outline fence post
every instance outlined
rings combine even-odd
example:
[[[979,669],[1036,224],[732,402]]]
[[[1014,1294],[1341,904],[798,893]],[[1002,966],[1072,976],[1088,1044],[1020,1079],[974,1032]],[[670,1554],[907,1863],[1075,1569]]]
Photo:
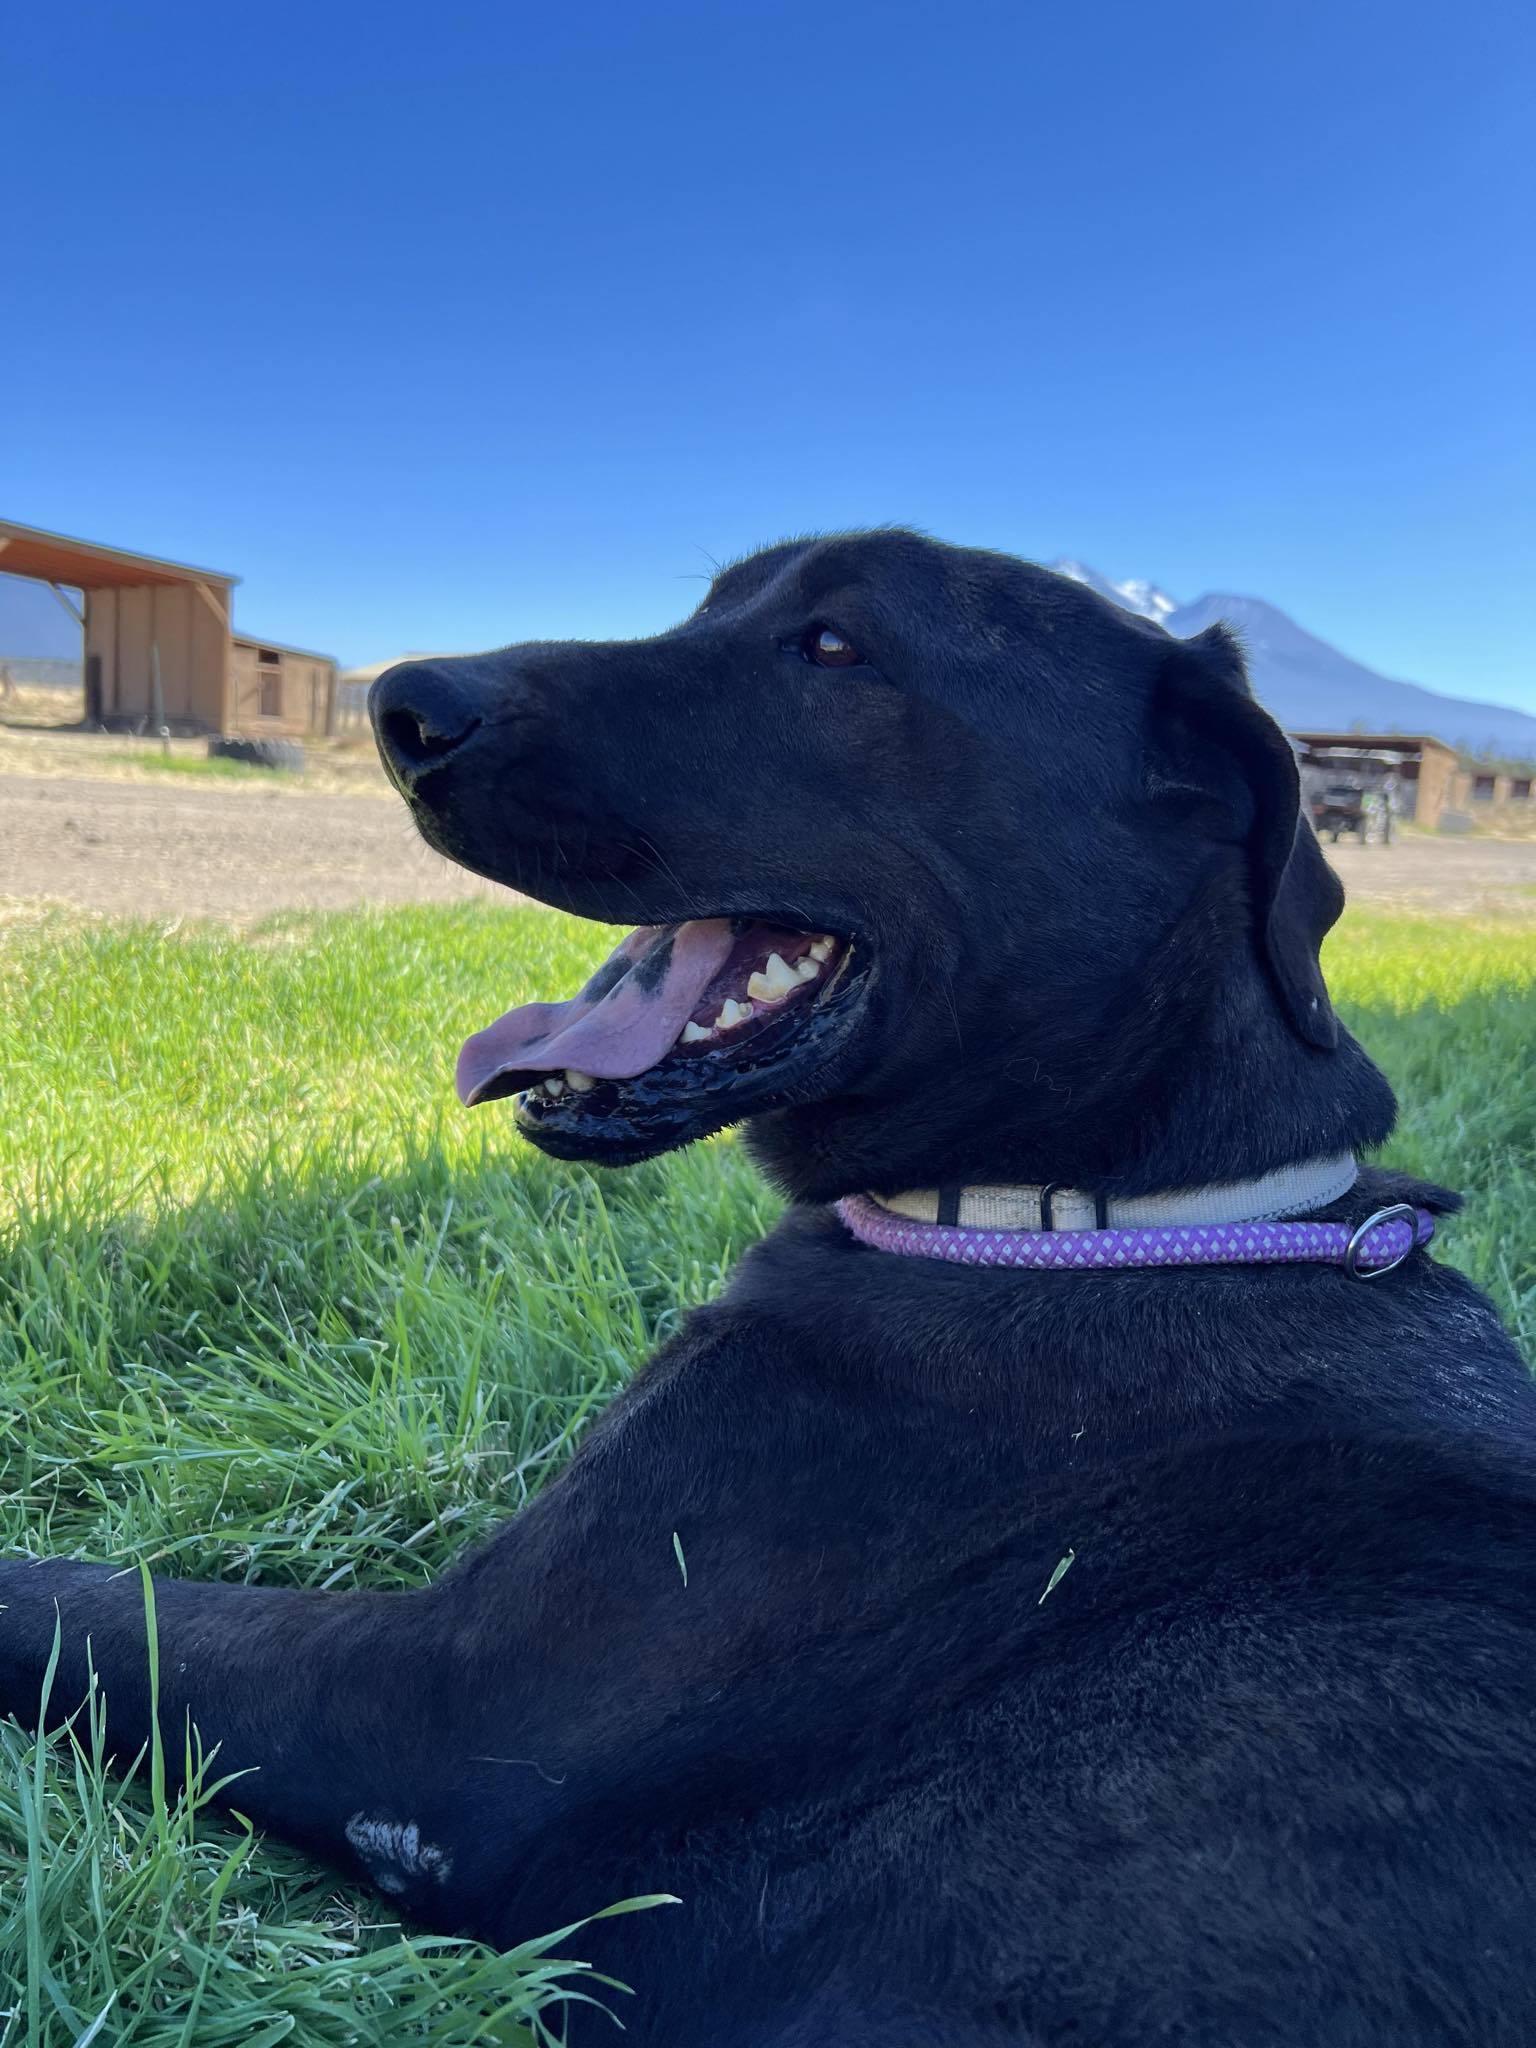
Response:
[[[154,640],[151,646],[151,668],[152,718],[160,739],[162,754],[169,757],[169,731],[165,721],[162,679],[158,641]]]

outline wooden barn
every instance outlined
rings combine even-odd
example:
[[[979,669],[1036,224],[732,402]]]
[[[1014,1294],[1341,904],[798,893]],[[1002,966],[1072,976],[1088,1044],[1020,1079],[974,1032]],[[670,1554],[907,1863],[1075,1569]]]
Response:
[[[111,728],[153,731],[163,724],[173,732],[302,737],[329,736],[335,729],[337,664],[331,657],[234,631],[231,612],[236,576],[75,539],[0,520],[0,571],[46,582],[82,627],[86,721]]]

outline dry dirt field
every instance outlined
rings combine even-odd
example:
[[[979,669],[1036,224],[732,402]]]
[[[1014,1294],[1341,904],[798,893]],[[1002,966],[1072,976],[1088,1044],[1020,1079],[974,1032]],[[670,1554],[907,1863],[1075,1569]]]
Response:
[[[72,777],[52,778],[0,775],[0,913],[64,906],[102,914],[210,918],[243,923],[282,908],[334,908],[507,895],[440,859],[419,840],[398,798],[290,794],[259,786],[164,787]]]
[[[88,913],[204,918],[243,923],[274,911],[508,896],[451,866],[422,846],[366,746],[318,749],[303,780],[252,775],[227,779],[158,769],[145,742],[0,727],[0,918],[58,906]],[[1536,917],[1536,839],[1442,838],[1409,834],[1389,849],[1346,845],[1330,850],[1354,903],[1425,913]],[[204,750],[186,741],[174,751],[195,767]]]
[[[1443,916],[1517,916],[1536,920],[1536,838],[1498,839],[1477,836],[1455,837],[1408,833],[1386,848],[1341,843],[1326,850],[1344,882],[1350,903]]]
[[[58,907],[104,915],[207,918],[242,924],[284,908],[324,909],[508,895],[458,870],[422,845],[368,745],[315,749],[302,779],[251,772],[226,776],[196,772],[206,756],[201,742],[173,742],[172,761],[189,765],[179,773],[157,766],[158,746],[115,737],[0,728],[0,919]]]

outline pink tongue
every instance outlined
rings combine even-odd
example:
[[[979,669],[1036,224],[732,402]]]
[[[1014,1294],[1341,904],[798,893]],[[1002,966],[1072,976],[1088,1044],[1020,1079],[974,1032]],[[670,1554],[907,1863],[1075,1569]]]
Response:
[[[601,1079],[630,1079],[657,1063],[673,1045],[709,983],[725,963],[735,943],[729,919],[713,919],[633,931],[577,996],[563,1003],[532,1003],[513,1010],[466,1041],[457,1060],[456,1085],[461,1102],[474,1106],[492,1083],[511,1073],[549,1073],[571,1068]]]

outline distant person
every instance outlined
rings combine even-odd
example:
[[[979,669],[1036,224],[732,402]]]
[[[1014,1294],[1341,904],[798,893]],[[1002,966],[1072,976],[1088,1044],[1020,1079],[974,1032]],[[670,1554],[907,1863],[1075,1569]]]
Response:
[[[1373,841],[1385,846],[1390,845],[1397,800],[1394,776],[1389,775],[1378,782],[1367,785],[1361,798],[1362,820],[1361,840],[1364,845]]]
[[[1385,846],[1392,843],[1394,822],[1401,813],[1401,795],[1399,778],[1395,770],[1388,772],[1373,795],[1376,820],[1379,830],[1380,843]]]
[[[1387,776],[1385,788],[1386,800],[1386,843],[1390,843],[1396,819],[1402,815],[1403,805],[1402,784],[1398,773],[1394,770]]]

